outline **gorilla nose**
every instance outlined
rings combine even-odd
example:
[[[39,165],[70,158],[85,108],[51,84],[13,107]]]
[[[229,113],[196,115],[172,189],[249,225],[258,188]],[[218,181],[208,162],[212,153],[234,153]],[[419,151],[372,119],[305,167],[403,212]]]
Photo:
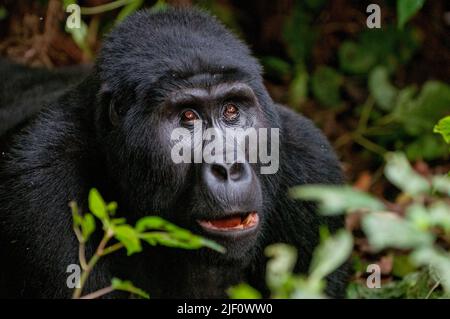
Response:
[[[261,199],[260,188],[259,183],[250,164],[246,162],[242,163],[236,163],[228,164],[215,162],[210,164],[206,163],[202,164],[202,170],[201,177],[211,198],[213,209],[218,209],[217,213],[222,212],[221,209],[226,212],[249,212],[258,210]],[[219,214],[218,217],[223,216]]]
[[[217,183],[228,183],[232,184],[245,182],[251,180],[251,175],[250,168],[248,163],[236,163],[231,164],[219,163],[206,164],[204,168],[204,177],[208,183],[214,182]]]

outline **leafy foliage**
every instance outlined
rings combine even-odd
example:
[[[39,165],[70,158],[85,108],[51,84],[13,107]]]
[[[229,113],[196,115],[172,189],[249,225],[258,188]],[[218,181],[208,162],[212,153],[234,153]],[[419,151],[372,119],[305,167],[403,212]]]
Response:
[[[337,106],[341,103],[340,88],[343,83],[343,79],[341,75],[331,67],[324,66],[320,66],[315,72],[312,77],[312,91],[314,95],[321,104],[332,107]]]
[[[344,187],[340,186],[309,185],[307,186],[299,186],[291,190],[292,197],[310,201],[312,200],[319,201],[319,209],[325,214],[329,215],[342,213],[343,211],[352,210],[358,208],[362,208],[374,210],[379,210],[383,209],[384,205],[372,196],[368,194],[354,190],[349,186]]]
[[[298,198],[305,200],[317,199],[325,213],[329,213],[330,197],[332,192],[332,204],[337,203],[334,212],[341,211],[349,214],[362,213],[362,229],[366,235],[373,252],[381,252],[391,251],[397,258],[397,268],[402,267],[407,270],[396,274],[404,278],[397,282],[393,282],[385,288],[384,293],[368,294],[365,288],[356,288],[352,285],[349,295],[355,297],[391,297],[409,295],[405,291],[414,287],[411,282],[418,284],[420,277],[427,276],[426,282],[430,284],[420,297],[441,296],[447,296],[450,292],[450,254],[448,249],[450,230],[450,176],[436,176],[428,180],[419,175],[411,168],[404,155],[400,153],[388,154],[385,170],[386,177],[403,192],[403,196],[409,197],[403,218],[397,213],[383,209],[382,205],[369,205],[373,202],[366,197],[362,201],[361,192],[344,187],[341,191],[331,192],[329,186],[314,186],[313,192],[309,186],[299,186],[293,194]],[[434,274],[435,279],[431,280],[427,273]],[[442,289],[440,293],[434,293],[438,286]],[[355,208],[359,203],[360,209]]]
[[[100,194],[96,189],[92,189],[89,194],[89,201],[88,201],[90,213],[81,214],[76,203],[72,202],[70,205],[72,210],[74,231],[80,244],[80,263],[83,269],[81,277],[81,287],[74,290],[74,298],[80,298],[83,288],[92,269],[99,259],[122,248],[126,249],[128,256],[143,251],[142,241],[154,246],[159,245],[176,248],[185,249],[193,249],[208,248],[223,253],[225,251],[223,247],[212,241],[193,234],[189,231],[179,227],[157,216],[147,216],[138,220],[135,227],[127,224],[125,218],[115,218],[117,207],[116,202],[106,203]],[[85,259],[85,244],[96,229],[96,225],[94,217],[100,221],[103,227],[104,235],[95,253],[88,262]],[[106,289],[106,293],[116,290],[128,291],[133,294],[145,298],[149,298],[147,293],[133,286],[132,282],[120,280],[114,277],[110,288]],[[108,246],[108,244],[113,237],[117,242]],[[97,297],[96,292],[87,296],[93,296]]]
[[[327,215],[345,213],[351,215],[359,214],[362,218],[361,225],[373,254],[387,253],[394,259],[392,271],[397,278],[377,290],[356,282],[350,284],[347,292],[348,298],[435,298],[450,297],[450,211],[450,176],[437,175],[427,179],[416,173],[402,153],[391,153],[386,156],[385,174],[387,179],[399,189],[407,200],[403,215],[388,210],[389,206],[370,195],[347,186],[311,185],[298,186],[291,190],[291,196],[302,200],[318,202],[321,213]],[[324,278],[345,263],[351,254],[354,244],[354,235],[347,230],[341,230],[331,237],[327,232],[321,232],[322,243],[315,249],[308,276],[293,274],[298,252],[293,247],[283,244],[276,244],[266,248],[266,255],[271,258],[267,265],[266,281],[273,298],[323,298],[325,285]],[[245,283],[229,289],[229,295],[233,298],[260,298],[258,292]],[[359,271],[365,271],[359,258],[354,258],[354,267]],[[446,130],[441,120],[434,130]]]
[[[342,230],[334,235],[323,239],[322,243],[315,250],[308,275],[302,275],[294,274],[293,271],[297,258],[297,251],[293,247],[283,244],[275,244],[267,247],[265,251],[267,256],[271,258],[267,264],[266,282],[271,292],[271,298],[290,298],[294,299],[313,298],[325,298],[324,290],[325,286],[325,277],[339,267],[349,258],[353,245],[353,241],[351,235],[347,232]],[[229,294],[231,298],[256,298],[260,296],[254,289],[246,284],[242,284],[229,290]]]

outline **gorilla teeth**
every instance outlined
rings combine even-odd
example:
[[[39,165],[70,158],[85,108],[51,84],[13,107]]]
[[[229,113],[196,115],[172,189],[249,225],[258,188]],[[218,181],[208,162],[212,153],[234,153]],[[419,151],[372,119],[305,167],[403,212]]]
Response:
[[[254,212],[251,212],[244,215],[235,215],[231,217],[214,220],[200,221],[200,223],[203,227],[216,230],[238,230],[247,229],[257,225],[259,221],[258,213]]]
[[[234,217],[210,221],[210,222],[214,227],[219,228],[235,228],[241,226],[242,226],[242,217],[238,216],[234,216]]]
[[[257,213],[256,212],[253,212],[249,213],[245,219],[244,218],[243,224],[245,228],[252,227],[256,225],[259,222],[259,218]]]

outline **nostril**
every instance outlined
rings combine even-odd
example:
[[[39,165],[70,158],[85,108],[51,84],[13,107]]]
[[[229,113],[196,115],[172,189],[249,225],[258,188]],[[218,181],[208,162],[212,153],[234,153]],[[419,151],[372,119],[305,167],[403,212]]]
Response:
[[[239,180],[242,176],[244,173],[244,165],[241,163],[234,163],[230,168],[230,178],[233,180]]]
[[[213,164],[211,167],[211,171],[214,176],[218,179],[224,181],[226,181],[228,177],[227,169],[223,166],[218,164]]]

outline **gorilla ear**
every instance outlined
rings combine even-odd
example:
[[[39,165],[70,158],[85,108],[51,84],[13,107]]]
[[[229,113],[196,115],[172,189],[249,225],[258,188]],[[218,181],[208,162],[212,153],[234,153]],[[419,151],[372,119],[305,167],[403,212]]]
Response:
[[[120,120],[119,113],[116,107],[116,101],[112,98],[111,97],[109,104],[109,119],[111,123],[113,126],[117,126],[118,125]]]
[[[118,99],[116,98],[107,84],[103,84],[100,89],[99,98],[101,106],[104,111],[101,113],[104,113],[111,125],[115,126],[119,125],[121,116],[123,111],[120,110],[120,104]]]

